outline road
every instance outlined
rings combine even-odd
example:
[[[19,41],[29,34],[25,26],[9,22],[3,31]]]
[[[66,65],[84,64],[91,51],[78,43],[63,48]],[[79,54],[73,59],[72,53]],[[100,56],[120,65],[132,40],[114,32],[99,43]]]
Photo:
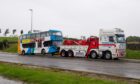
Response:
[[[5,53],[0,52],[0,61],[11,62],[15,63],[19,63],[35,65],[47,67],[52,67],[66,69],[80,71],[92,72],[97,73],[112,75],[124,77],[140,79],[140,63],[126,62],[127,61],[117,60],[89,60],[82,58],[70,58],[54,56],[19,56],[15,54]]]

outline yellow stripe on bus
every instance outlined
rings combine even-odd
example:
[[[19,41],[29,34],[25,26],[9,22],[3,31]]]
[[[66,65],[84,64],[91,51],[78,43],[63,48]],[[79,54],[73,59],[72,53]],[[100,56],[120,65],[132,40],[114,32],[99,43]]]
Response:
[[[23,44],[28,43],[32,42],[31,41],[31,39],[26,39],[22,40],[22,42]]]

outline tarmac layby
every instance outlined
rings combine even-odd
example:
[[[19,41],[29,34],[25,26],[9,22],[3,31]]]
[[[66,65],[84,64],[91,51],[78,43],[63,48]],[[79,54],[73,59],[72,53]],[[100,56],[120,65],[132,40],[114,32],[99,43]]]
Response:
[[[6,53],[0,52],[0,61],[6,62],[19,63],[33,65],[41,66],[45,67],[49,67],[56,68],[72,70],[79,71],[91,72],[95,73],[111,75],[115,76],[131,78],[138,79],[140,79],[140,63],[138,62],[131,62],[119,60],[90,60],[83,58],[70,58],[55,56],[32,56],[29,55],[25,56],[19,56],[15,54]]]

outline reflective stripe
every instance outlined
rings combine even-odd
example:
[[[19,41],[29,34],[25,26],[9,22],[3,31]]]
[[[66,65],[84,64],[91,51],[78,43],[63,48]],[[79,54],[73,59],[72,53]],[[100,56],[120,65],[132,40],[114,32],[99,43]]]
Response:
[[[99,44],[99,46],[112,46],[116,47],[116,45],[114,44]]]

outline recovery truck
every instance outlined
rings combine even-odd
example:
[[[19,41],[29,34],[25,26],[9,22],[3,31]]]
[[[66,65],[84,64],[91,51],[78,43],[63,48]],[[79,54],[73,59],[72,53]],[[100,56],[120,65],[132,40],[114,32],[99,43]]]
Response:
[[[123,30],[118,28],[113,28],[115,29],[108,30],[100,29],[99,36],[100,37],[92,36],[87,39],[81,40],[83,39],[75,40],[64,40],[63,45],[60,46],[60,48],[59,52],[61,56],[67,56],[74,57],[72,56],[79,57],[83,57],[96,59],[94,58],[103,58],[108,60],[111,59],[117,59],[125,56],[126,45],[124,32]]]

